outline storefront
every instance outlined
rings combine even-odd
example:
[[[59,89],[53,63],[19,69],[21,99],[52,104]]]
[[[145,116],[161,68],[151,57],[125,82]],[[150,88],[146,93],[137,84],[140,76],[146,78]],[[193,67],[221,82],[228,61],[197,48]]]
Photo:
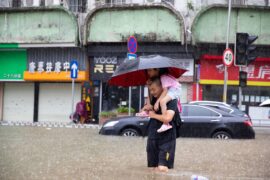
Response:
[[[247,67],[242,69],[248,73],[247,86],[242,88],[242,105],[241,109],[247,112],[249,111],[249,106],[257,106],[263,101],[270,98],[270,58],[266,58],[258,57],[256,61],[252,63]],[[202,99],[207,100],[222,101],[223,94],[224,76],[224,67],[222,63],[222,56],[203,55],[200,60],[200,83],[202,91]],[[234,66],[228,67],[228,78],[227,85],[228,83],[227,100],[228,103],[239,103],[239,67]]]
[[[79,66],[78,78],[77,78],[75,83],[74,104],[74,110],[77,102],[81,101],[82,86],[82,82],[89,80],[89,73],[85,72],[86,64],[86,58],[84,51],[78,48],[33,48],[27,50],[27,55],[28,57],[27,62],[28,66],[27,71],[24,72],[24,81],[31,82],[35,90],[33,95],[34,99],[33,103],[35,104],[34,115],[34,121],[45,122],[69,122],[69,115],[71,114],[72,104],[72,87],[70,75],[70,65],[71,61],[76,60]]]
[[[193,92],[197,92],[197,94],[193,93],[193,97],[198,97],[203,100],[223,101],[224,77],[224,68],[222,60],[222,54],[226,47],[226,41],[228,41],[230,49],[234,50],[234,45],[236,41],[236,33],[247,33],[250,35],[258,36],[258,39],[253,43],[258,48],[252,53],[258,57],[255,62],[251,63],[248,67],[243,67],[243,71],[247,71],[248,75],[247,86],[242,88],[242,95],[239,96],[239,67],[234,66],[234,65],[228,68],[227,95],[226,103],[231,103],[242,104],[241,109],[247,112],[252,116],[254,111],[262,101],[270,97],[270,51],[269,47],[270,43],[270,32],[268,27],[270,26],[270,9],[262,6],[233,6],[231,10],[229,37],[226,36],[226,24],[224,27],[224,22],[227,22],[228,6],[220,5],[215,4],[204,8],[197,14],[193,21],[191,29],[192,35],[192,43],[194,46],[195,56],[197,61],[196,65],[198,74],[197,76],[198,82],[194,88]],[[238,103],[240,99],[242,103]]]
[[[127,56],[128,51],[127,42],[129,37],[133,36],[137,39],[138,45],[136,54],[139,56],[156,54],[179,59],[183,64],[189,70],[185,77],[181,78],[183,98],[182,102],[185,102],[192,98],[192,93],[193,71],[194,61],[191,55],[192,53],[190,47],[184,46],[185,42],[185,28],[184,19],[181,14],[171,7],[165,4],[158,4],[154,5],[134,5],[130,6],[104,7],[97,8],[90,12],[86,17],[84,29],[84,45],[87,46],[87,53],[90,66],[90,78],[93,82],[93,88],[94,96],[93,98],[94,108],[93,112],[94,118],[98,119],[98,114],[102,111],[110,111],[122,106],[129,106],[129,88],[113,86],[109,86],[107,82],[113,73],[115,69]],[[141,87],[131,87],[131,107],[138,111],[144,103],[144,99],[147,93],[147,88]]]
[[[93,107],[95,107],[93,113],[95,118],[98,118],[99,111],[109,111],[117,109],[120,106],[129,106],[129,88],[122,87],[116,86],[111,86],[107,83],[110,78],[117,67],[126,58],[127,50],[127,45],[122,43],[121,44],[117,43],[119,44],[107,45],[93,44],[88,46],[88,58],[90,65],[90,78],[93,83],[93,99],[94,103]],[[138,49],[137,56],[146,55],[158,54],[160,55],[175,58],[182,62],[183,67],[184,67],[188,70],[179,80],[182,85],[182,91],[181,102],[185,103],[192,100],[192,87],[194,70],[194,61],[191,54],[185,54],[185,48],[178,43],[141,43],[138,45]],[[136,87],[131,87],[131,106],[137,113],[144,103],[144,99],[147,94],[147,88],[143,86]]]
[[[33,109],[34,103],[33,105],[34,93],[34,85],[31,83],[24,83],[23,74],[26,68],[27,64],[27,55],[26,50],[0,50],[0,60],[1,64],[0,68],[0,72],[1,94],[0,92],[1,100],[1,120],[14,121],[33,121]]]
[[[31,122],[44,121],[50,121],[69,122],[69,116],[71,112],[71,96],[72,96],[70,72],[70,62],[75,59],[79,62],[79,72],[75,87],[75,103],[81,100],[81,82],[89,80],[89,73],[85,72],[86,60],[84,52],[77,48],[78,44],[79,35],[77,19],[75,15],[62,7],[26,7],[21,9],[5,8],[0,9],[0,20],[1,24],[0,33],[0,60],[1,64],[0,69],[0,79],[1,83],[0,87],[1,105],[1,120],[12,121],[27,121]]]

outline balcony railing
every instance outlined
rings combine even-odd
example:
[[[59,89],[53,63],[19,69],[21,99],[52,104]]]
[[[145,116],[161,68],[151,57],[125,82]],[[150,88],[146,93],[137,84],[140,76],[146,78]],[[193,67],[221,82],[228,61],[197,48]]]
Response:
[[[115,5],[132,4],[142,4],[159,3],[163,3],[163,2],[172,4],[173,6],[174,4],[174,0],[96,0],[95,2],[95,6],[97,7],[103,5]]]
[[[30,7],[47,6],[63,6],[72,11],[73,12],[85,12],[87,8],[87,0],[0,0],[0,7],[12,7],[16,8],[23,7]]]
[[[172,5],[174,5],[174,0],[0,0],[0,7],[12,7],[16,8],[23,7],[28,7],[49,6],[63,6],[75,13],[85,12],[99,6],[105,5],[109,5],[113,6],[114,5],[135,4],[144,5],[142,4],[161,3],[168,3]]]

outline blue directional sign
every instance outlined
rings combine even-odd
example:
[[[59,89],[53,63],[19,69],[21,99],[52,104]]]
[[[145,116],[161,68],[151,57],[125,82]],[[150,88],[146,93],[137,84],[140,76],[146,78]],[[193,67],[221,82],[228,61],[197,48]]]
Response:
[[[72,79],[76,79],[78,76],[78,62],[75,60],[73,60],[70,65],[71,72],[70,76]]]
[[[127,53],[127,58],[130,60],[135,60],[137,57],[137,55],[135,54]]]

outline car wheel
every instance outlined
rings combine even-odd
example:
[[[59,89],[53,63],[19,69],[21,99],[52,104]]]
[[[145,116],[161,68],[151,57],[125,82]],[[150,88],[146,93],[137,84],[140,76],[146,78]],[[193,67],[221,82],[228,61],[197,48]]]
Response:
[[[139,132],[137,130],[130,128],[126,129],[124,129],[121,134],[123,136],[139,136]]]
[[[231,139],[232,138],[230,134],[224,131],[218,131],[220,132],[216,132],[212,137],[212,138],[221,139],[226,139],[224,140],[228,139]]]

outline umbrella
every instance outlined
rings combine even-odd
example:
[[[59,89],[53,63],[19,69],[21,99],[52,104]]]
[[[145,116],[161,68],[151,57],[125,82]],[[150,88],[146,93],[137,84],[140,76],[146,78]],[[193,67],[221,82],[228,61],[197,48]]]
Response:
[[[155,68],[168,68],[169,74],[175,77],[175,78],[179,78],[182,74],[186,72],[187,70],[183,68],[181,61],[182,60],[176,59],[174,59],[158,55],[151,55],[149,56],[141,56],[134,60],[127,60],[127,59],[117,68],[109,81],[110,86],[111,85],[123,86],[125,87],[130,86],[134,86],[145,85],[148,78],[146,71],[146,69]]]
[[[259,105],[259,106],[270,107],[270,99],[268,99],[266,100]]]

